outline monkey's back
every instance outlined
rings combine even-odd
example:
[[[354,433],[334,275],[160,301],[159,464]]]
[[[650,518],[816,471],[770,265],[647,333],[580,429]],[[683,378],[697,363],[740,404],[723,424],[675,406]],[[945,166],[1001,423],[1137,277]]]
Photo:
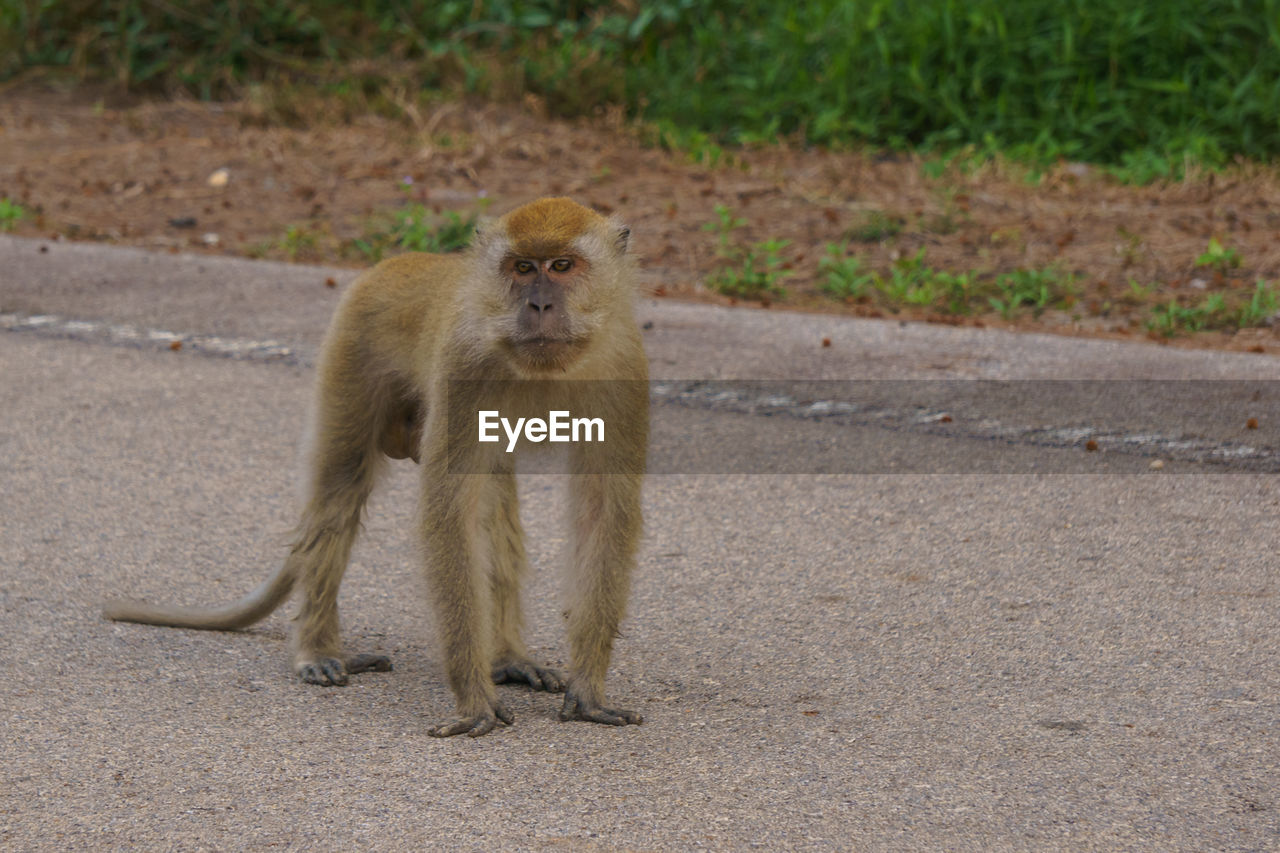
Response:
[[[446,334],[445,323],[456,313],[453,309],[466,268],[463,256],[422,253],[408,253],[384,260],[357,278],[338,307],[330,332],[331,336],[350,336],[353,340],[337,341],[339,349],[370,359],[398,373],[431,354],[429,349]]]

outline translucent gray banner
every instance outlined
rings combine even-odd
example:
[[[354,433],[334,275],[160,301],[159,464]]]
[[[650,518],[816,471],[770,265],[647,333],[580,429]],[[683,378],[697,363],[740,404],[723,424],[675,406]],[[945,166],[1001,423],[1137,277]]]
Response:
[[[463,452],[450,454],[454,472],[481,473],[490,463],[465,450],[480,446],[481,431],[487,428],[485,447],[500,459],[526,449],[561,448],[565,454],[522,453],[521,470],[564,472],[568,453],[585,470],[628,463],[638,437],[622,402],[647,394],[651,407],[645,471],[651,474],[1081,473],[1169,470],[1209,473],[1280,471],[1280,381],[1210,380],[1062,380],[662,381],[647,384],[610,382],[451,383],[450,434]],[[519,388],[519,410],[501,412],[506,395]]]

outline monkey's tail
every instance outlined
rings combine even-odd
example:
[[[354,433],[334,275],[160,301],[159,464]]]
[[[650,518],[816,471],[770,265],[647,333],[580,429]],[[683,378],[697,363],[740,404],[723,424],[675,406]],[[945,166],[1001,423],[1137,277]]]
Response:
[[[129,600],[114,600],[104,603],[103,615],[109,620],[208,630],[239,630],[260,621],[280,606],[292,590],[296,577],[292,566],[287,561],[279,570],[241,600],[225,606],[212,608],[155,605]]]

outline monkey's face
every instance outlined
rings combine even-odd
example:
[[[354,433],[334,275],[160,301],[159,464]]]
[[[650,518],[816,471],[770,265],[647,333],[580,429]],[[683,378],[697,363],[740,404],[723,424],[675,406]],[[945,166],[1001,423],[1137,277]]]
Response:
[[[534,257],[511,257],[505,262],[504,276],[511,284],[511,307],[515,314],[514,335],[510,341],[518,357],[529,366],[549,368],[566,363],[583,343],[583,330],[573,322],[573,289],[588,286],[589,262],[573,253],[550,258]]]
[[[633,277],[632,264],[627,248],[629,231],[623,226],[565,198],[541,199],[512,211],[479,234],[472,251],[478,280],[475,291],[482,301],[473,317],[484,324],[483,338],[496,343],[521,371],[534,374],[563,372],[582,359],[615,318],[629,316]]]

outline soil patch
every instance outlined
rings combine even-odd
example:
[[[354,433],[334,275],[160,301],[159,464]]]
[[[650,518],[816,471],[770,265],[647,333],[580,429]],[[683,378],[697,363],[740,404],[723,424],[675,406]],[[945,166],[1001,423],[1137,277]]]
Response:
[[[779,147],[720,155],[718,165],[691,163],[687,155],[645,147],[626,123],[607,114],[589,123],[548,119],[534,102],[521,107],[448,103],[404,122],[368,116],[346,121],[320,116],[306,128],[272,125],[251,105],[148,100],[116,104],[87,90],[59,92],[19,88],[0,94],[0,197],[18,201],[30,215],[13,223],[13,233],[55,239],[99,240],[159,250],[209,252],[364,266],[370,261],[356,242],[384,227],[389,214],[410,202],[467,215],[487,207],[496,213],[540,195],[567,194],[604,212],[617,212],[631,225],[649,282],[659,296],[729,302],[703,283],[717,267],[716,207],[722,204],[745,223],[734,235],[745,243],[783,239],[787,296],[764,307],[841,313],[1133,339],[1260,352],[1280,352],[1280,332],[1275,325],[1164,336],[1148,327],[1153,311],[1172,302],[1191,307],[1218,293],[1233,305],[1247,299],[1257,280],[1280,278],[1280,210],[1276,210],[1277,171],[1257,165],[1145,189],[1119,185],[1093,167],[1064,163],[1033,184],[1017,169],[995,165],[933,172],[921,160]],[[819,262],[833,242],[860,256],[866,269],[886,271],[923,248],[930,268],[988,274],[1051,267],[1075,277],[1071,304],[1044,311],[1021,310],[1010,319],[984,306],[960,316],[860,299],[836,300],[822,292]],[[1237,265],[1196,266],[1211,238],[1237,253]]]

